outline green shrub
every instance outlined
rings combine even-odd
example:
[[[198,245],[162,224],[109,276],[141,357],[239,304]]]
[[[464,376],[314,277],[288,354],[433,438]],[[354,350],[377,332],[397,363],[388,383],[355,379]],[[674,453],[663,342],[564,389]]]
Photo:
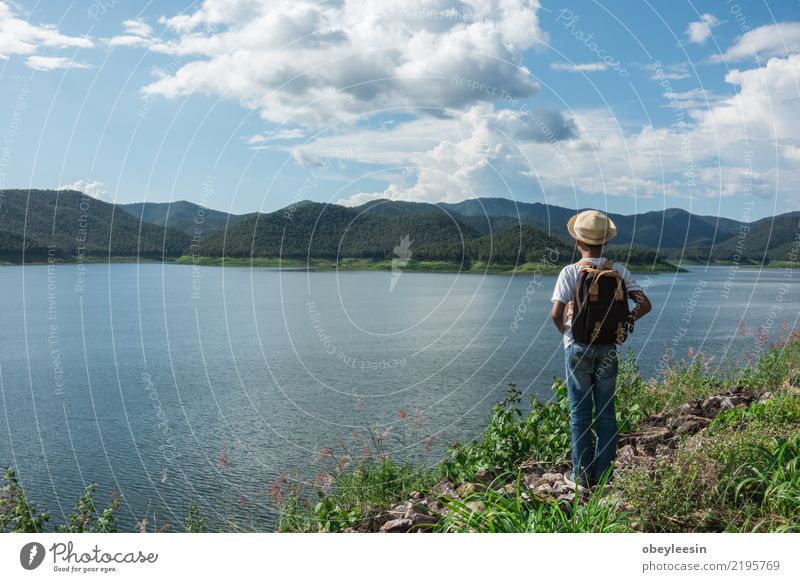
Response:
[[[771,523],[769,530],[800,531],[800,436],[789,439],[772,437],[763,444],[749,445],[734,451],[729,455],[723,489],[726,496],[734,502],[755,503],[760,509],[764,517],[761,522]],[[759,523],[753,529],[759,529]]]
[[[475,491],[460,500],[451,498],[442,499],[442,504],[450,510],[433,529],[439,532],[529,533],[584,533],[589,532],[606,533],[632,531],[630,515],[622,511],[612,497],[605,498],[601,486],[587,502],[581,502],[578,495],[571,502],[540,498],[523,486],[518,473],[514,491],[496,490],[490,487],[478,485]]]
[[[208,531],[204,518],[201,516],[196,504],[192,503],[189,507],[188,515],[185,521],[186,532],[191,533],[203,533]]]
[[[111,533],[116,532],[116,517],[115,512],[120,508],[120,498],[116,495],[112,495],[112,499],[106,507],[98,512],[95,504],[96,484],[88,484],[85,492],[77,501],[72,511],[67,517],[67,524],[56,528],[58,532],[67,533]]]
[[[281,516],[277,531],[341,531],[357,523],[370,512],[386,508],[406,499],[412,490],[425,491],[431,488],[441,476],[439,471],[426,469],[408,464],[397,464],[391,458],[387,457],[380,460],[362,459],[350,470],[336,472],[329,488],[317,491],[318,501],[313,506],[303,498],[298,487],[294,486],[280,504]]]
[[[557,379],[553,385],[555,403],[543,403],[531,396],[531,412],[524,418],[519,407],[521,393],[514,384],[509,386],[507,396],[496,405],[485,429],[479,439],[465,444],[456,443],[449,448],[447,457],[442,464],[445,475],[457,483],[471,478],[479,470],[509,469],[522,460],[534,456],[541,461],[550,462],[564,460],[570,451],[569,408],[566,384]]]
[[[762,402],[758,402],[745,409],[736,408],[720,413],[712,422],[707,429],[709,433],[713,434],[724,431],[743,427],[754,422],[763,426],[772,426],[783,424],[800,423],[800,396],[788,394],[779,394],[772,399]]]
[[[45,526],[49,518],[47,511],[39,513],[34,504],[29,501],[19,483],[15,473],[12,469],[8,468],[4,476],[0,490],[0,531],[18,533],[39,533],[45,531]]]

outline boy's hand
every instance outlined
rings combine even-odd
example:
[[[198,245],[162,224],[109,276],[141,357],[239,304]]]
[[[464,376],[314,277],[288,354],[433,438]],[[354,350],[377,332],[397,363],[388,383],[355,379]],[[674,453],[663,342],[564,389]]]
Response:
[[[637,291],[629,291],[629,297],[635,302],[635,306],[631,313],[632,321],[636,321],[651,311],[652,305],[648,298],[643,291]]]
[[[553,306],[550,313],[551,318],[554,324],[562,335],[566,332],[566,326],[564,322],[564,312],[567,305],[559,301],[553,301]]]

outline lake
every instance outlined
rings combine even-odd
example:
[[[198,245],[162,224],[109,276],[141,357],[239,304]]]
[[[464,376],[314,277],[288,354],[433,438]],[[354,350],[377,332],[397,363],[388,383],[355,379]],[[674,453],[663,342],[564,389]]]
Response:
[[[440,459],[447,444],[477,436],[492,405],[502,397],[509,382],[542,399],[550,399],[553,376],[563,376],[563,347],[548,315],[554,277],[371,272],[312,272],[149,264],[74,265],[1,267],[3,348],[0,352],[0,465],[14,466],[29,497],[50,512],[52,523],[60,523],[88,482],[97,482],[99,499],[104,504],[113,490],[121,495],[120,528],[131,529],[147,515],[150,529],[172,522],[179,531],[192,501],[212,526],[228,518],[251,527],[270,530],[276,521],[270,494],[274,483],[284,476],[322,482],[320,449],[331,448],[339,459],[377,450],[367,431],[386,433],[386,445],[396,456],[432,465]],[[629,343],[645,376],[658,377],[665,350],[681,359],[691,349],[704,351],[724,365],[742,365],[759,350],[754,331],[760,328],[773,340],[797,325],[800,298],[783,271],[694,267],[689,273],[638,275],[654,305],[654,312],[639,322]]]

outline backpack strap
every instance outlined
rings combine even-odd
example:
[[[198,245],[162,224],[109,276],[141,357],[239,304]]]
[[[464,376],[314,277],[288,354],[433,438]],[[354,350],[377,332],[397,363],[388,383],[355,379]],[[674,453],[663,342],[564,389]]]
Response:
[[[597,270],[608,270],[612,269],[613,261],[609,260],[597,265],[587,260],[580,260],[575,264],[582,267]]]
[[[622,279],[618,272],[612,268],[614,261],[607,260],[601,264],[596,265],[590,261],[586,260],[582,260],[575,263],[583,269],[594,273],[595,277],[593,279],[589,290],[590,300],[597,301],[599,296],[598,284],[601,276],[611,276],[617,279],[617,287],[615,293],[615,299],[619,301],[625,298],[622,289]]]

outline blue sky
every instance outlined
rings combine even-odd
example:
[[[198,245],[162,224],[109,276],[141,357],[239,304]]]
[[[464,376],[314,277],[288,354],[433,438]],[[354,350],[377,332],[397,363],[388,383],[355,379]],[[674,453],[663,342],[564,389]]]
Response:
[[[73,186],[116,202],[189,200],[232,212],[273,211],[301,198],[355,204],[376,198],[450,202],[476,196],[496,196],[629,213],[673,207],[745,220],[800,209],[800,9],[798,2],[595,2],[416,0],[344,0],[327,2],[232,0],[138,2],[113,0],[20,2],[0,3],[0,172],[0,188]]]

